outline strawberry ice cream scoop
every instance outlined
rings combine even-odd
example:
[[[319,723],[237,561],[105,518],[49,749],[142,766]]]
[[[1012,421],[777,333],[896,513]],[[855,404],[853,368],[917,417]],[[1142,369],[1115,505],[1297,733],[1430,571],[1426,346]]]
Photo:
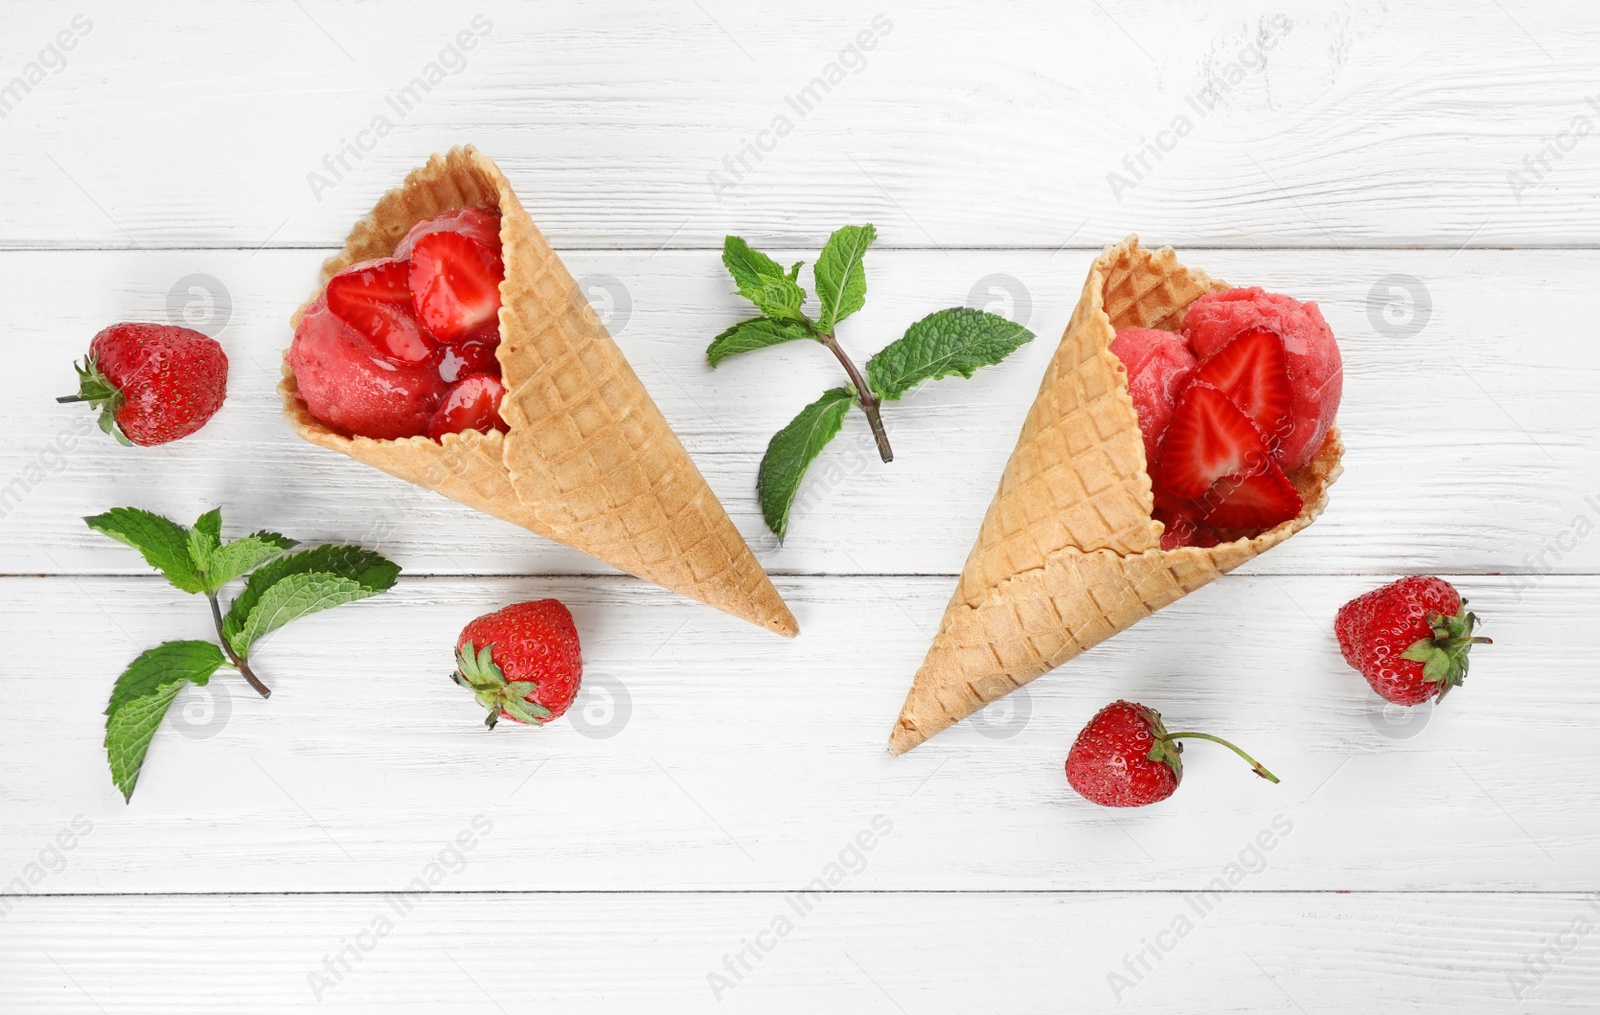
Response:
[[[1306,465],[1320,447],[1334,421],[1342,395],[1342,362],[1336,339],[1315,303],[1301,303],[1289,297],[1252,287],[1205,294],[1189,305],[1184,319],[1183,333],[1193,354],[1203,363],[1234,339],[1252,331],[1266,331],[1278,337],[1283,345],[1292,400],[1291,424],[1279,442],[1274,457],[1289,475]]]
[[[1122,362],[1127,374],[1129,395],[1134,404],[1145,445],[1147,471],[1154,473],[1159,457],[1159,441],[1172,419],[1177,401],[1198,363],[1181,336],[1175,333],[1152,329],[1131,327],[1118,330],[1109,350]]]
[[[380,355],[360,333],[329,311],[326,297],[321,295],[304,313],[287,356],[302,398],[312,416],[329,427],[377,439],[399,439],[424,433],[448,386],[439,374],[438,355],[416,364],[398,364]]]

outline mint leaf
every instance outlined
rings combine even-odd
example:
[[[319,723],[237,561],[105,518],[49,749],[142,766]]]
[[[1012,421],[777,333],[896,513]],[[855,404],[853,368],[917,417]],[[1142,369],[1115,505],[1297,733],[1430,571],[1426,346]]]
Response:
[[[221,520],[220,507],[201,515],[189,532],[188,551],[192,567],[196,574],[201,577],[203,584],[208,567],[211,553],[220,546]],[[207,592],[215,589],[207,585]]]
[[[897,400],[918,384],[956,373],[969,378],[980,367],[997,363],[1034,337],[1027,329],[1002,317],[970,308],[958,307],[936,312],[913,324],[902,337],[880,350],[866,365],[867,376],[874,393],[882,400]]]
[[[751,301],[767,316],[778,320],[801,321],[804,316],[801,310],[806,298],[805,290],[770,257],[753,249],[742,239],[736,236],[726,236],[722,260],[734,279],[738,294]]]
[[[757,484],[758,496],[766,523],[781,542],[785,538],[789,513],[805,473],[820,452],[840,431],[844,416],[855,396],[848,388],[835,388],[824,393],[819,399],[807,406],[787,425],[771,439],[759,468]]]
[[[176,641],[165,643],[142,654],[119,676],[108,703],[105,745],[114,783],[128,801],[134,789],[152,738],[177,694],[189,683],[204,685],[225,661],[222,651],[213,643],[202,641]]]
[[[223,635],[236,653],[246,656],[252,643],[267,633],[305,615],[381,593],[393,586],[401,569],[379,553],[353,546],[326,545],[276,558],[255,571],[232,604],[223,626]]]
[[[139,551],[147,563],[158,570],[179,590],[192,594],[203,592],[204,588],[194,568],[190,552],[190,533],[188,529],[164,517],[137,508],[121,507],[83,519],[89,527]]]
[[[822,331],[832,333],[837,323],[863,307],[867,290],[863,259],[868,248],[876,239],[875,227],[868,223],[864,226],[844,226],[834,232],[827,241],[814,268],[815,285],[821,306],[819,326]]]
[[[297,541],[269,531],[262,531],[225,544],[211,552],[205,576],[205,581],[209,591],[215,592],[231,581],[248,573],[266,562],[297,545]]]
[[[808,339],[814,337],[804,325],[794,321],[783,321],[766,318],[756,318],[733,325],[718,335],[707,348],[707,358],[712,367],[718,366],[724,359],[737,354],[801,339]]]

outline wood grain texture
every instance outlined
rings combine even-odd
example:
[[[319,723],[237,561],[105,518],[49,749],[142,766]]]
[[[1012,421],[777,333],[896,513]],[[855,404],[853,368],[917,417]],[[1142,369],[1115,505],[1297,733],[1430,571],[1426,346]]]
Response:
[[[0,967],[10,1012],[161,1015],[241,1010],[511,1013],[709,1011],[810,1014],[825,1009],[929,1015],[1003,1010],[1023,1015],[1077,1011],[1236,1013],[1505,1012],[1588,1012],[1600,987],[1600,941],[1573,931],[1575,920],[1595,921],[1596,897],[1577,894],[1259,894],[1237,891],[1209,896],[1121,893],[820,895],[802,917],[782,894],[423,895],[402,915],[374,896],[176,897],[24,900],[0,925]],[[734,981],[723,961],[756,944],[770,948]],[[1549,948],[1548,972],[1530,973],[1523,960]],[[719,996],[707,978],[714,972],[728,979]],[[794,929],[780,938],[772,926],[787,917]],[[381,919],[393,926],[381,939],[372,928]],[[351,947],[348,973],[336,956]]]
[[[110,4],[29,4],[7,20],[6,79],[86,10],[91,29],[0,121],[0,244],[24,247],[338,245],[352,220],[429,153],[473,141],[499,161],[556,247],[714,246],[731,230],[768,242],[816,243],[841,222],[874,219],[894,247],[1037,246],[1118,238],[1131,229],[1189,245],[1540,245],[1600,243],[1600,141],[1575,133],[1575,117],[1600,122],[1592,63],[1600,30],[1585,0],[1539,3],[1232,2],[1221,4],[899,2],[867,7],[847,0],[817,0],[780,28],[727,0],[643,5],[622,0],[551,4],[235,3],[226,27],[198,0],[181,0],[150,13]],[[464,31],[474,48],[448,52]]]
[[[1600,992],[1600,835],[1580,763],[1600,710],[1591,651],[1571,647],[1600,609],[1600,348],[1588,338],[1600,252],[1600,18],[1581,0],[1028,2],[818,0],[782,15],[727,0],[450,4],[259,0],[71,5],[54,0],[7,9],[0,64],[0,285],[6,304],[0,474],[0,1012],[16,1013],[693,1011],[1156,1012],[1591,1011]],[[882,749],[1094,252],[1134,231],[1216,276],[1317,300],[1344,348],[1346,470],[1326,515],[1307,532],[897,761]],[[804,636],[789,644],[293,438],[272,394],[290,314],[357,217],[430,153],[472,141],[500,162],[798,615]],[[708,339],[744,314],[716,260],[725,233],[807,261],[840,223],[872,221],[883,239],[868,259],[870,301],[841,336],[863,358],[932,309],[971,302],[1021,320],[1040,337],[1001,367],[919,391],[889,410],[897,461],[882,467],[858,417],[816,466],[783,547],[762,526],[752,485],[767,438],[838,376],[820,351],[796,345],[705,367]],[[189,519],[220,503],[230,534],[269,525],[302,539],[378,543],[407,569],[392,594],[293,625],[260,648],[270,703],[226,682],[186,696],[160,731],[131,807],[113,791],[100,747],[106,689],[133,655],[163,639],[208,636],[205,612],[78,518],[126,502]],[[229,405],[194,439],[133,454],[85,431],[88,413],[55,403],[93,332],[120,319],[171,320],[215,329],[233,361]],[[1339,658],[1329,627],[1337,605],[1398,573],[1450,575],[1490,623],[1468,686],[1438,710],[1386,711]],[[585,642],[589,691],[556,727],[484,733],[469,697],[446,680],[452,637],[471,616],[543,594],[571,603]],[[1188,751],[1184,789],[1161,807],[1126,813],[1091,808],[1065,787],[1061,760],[1080,724],[1116,695],[1245,744],[1285,779],[1270,787],[1210,744]],[[780,944],[720,998],[709,981],[819,877],[827,886]],[[330,991],[308,981],[419,879],[431,890]]]
[[[1364,577],[1226,576],[899,760],[884,754],[890,727],[955,579],[798,577],[779,582],[806,634],[791,644],[632,580],[602,578],[404,579],[386,596],[303,621],[273,636],[251,658],[275,695],[264,702],[232,679],[225,702],[194,692],[158,735],[132,805],[123,806],[105,771],[99,707],[115,674],[140,650],[163,639],[206,636],[204,605],[149,579],[0,579],[0,628],[14,658],[0,679],[0,794],[8,815],[0,871],[9,881],[78,813],[96,826],[44,892],[393,890],[476,813],[490,814],[498,828],[482,863],[455,879],[457,889],[786,889],[807,881],[877,813],[894,821],[894,848],[851,886],[875,889],[1201,888],[1278,817],[1294,824],[1254,889],[1591,889],[1600,854],[1600,831],[1569,781],[1551,778],[1549,744],[1586,737],[1600,692],[1561,645],[1600,605],[1600,578],[1557,576],[1525,591],[1509,578],[1456,578],[1497,643],[1480,649],[1468,686],[1438,710],[1387,711],[1340,658],[1329,627],[1337,606],[1376,582]],[[472,617],[510,601],[547,595],[569,603],[583,639],[589,688],[571,718],[541,730],[483,730],[477,705],[448,679],[454,635]],[[1236,739],[1285,780],[1271,787],[1224,750],[1192,745],[1181,792],[1160,807],[1125,813],[1095,808],[1068,791],[1061,767],[1073,735],[1096,709],[1119,695],[1148,703],[1179,724]],[[73,645],[71,675],[60,676],[62,645]]]
[[[0,449],[3,573],[144,573],[137,556],[89,532],[77,519],[119,503],[136,503],[187,520],[220,503],[231,533],[272,526],[301,539],[379,540],[411,573],[583,573],[604,569],[585,557],[295,438],[281,418],[275,386],[290,313],[313,284],[324,251],[194,251],[0,253],[0,276],[8,279],[14,368],[0,375],[0,396],[14,437]],[[1227,251],[1186,248],[1179,256],[1231,282],[1255,282],[1319,302],[1340,339],[1347,365],[1341,427],[1349,451],[1328,512],[1310,530],[1248,566],[1253,573],[1386,573],[1396,570],[1593,573],[1600,568],[1600,541],[1588,537],[1600,520],[1600,421],[1589,405],[1600,384],[1600,346],[1577,339],[1600,263],[1595,251]],[[840,381],[838,366],[821,350],[802,343],[735,357],[714,372],[704,364],[704,346],[723,327],[745,315],[714,252],[569,253],[570,267],[611,319],[620,345],[765,566],[777,573],[958,573],[1093,255],[1076,251],[878,252],[868,254],[870,301],[842,330],[845,344],[864,358],[933,309],[974,300],[1024,321],[1039,337],[999,367],[926,386],[885,411],[898,458],[882,466],[859,413],[811,471],[783,547],[764,529],[754,495],[754,476],[767,439],[818,393]],[[169,290],[197,273],[225,287],[232,305],[220,338],[231,357],[230,398],[222,413],[197,436],[167,447],[130,452],[94,434],[78,439],[91,414],[50,399],[75,384],[69,364],[96,330],[115,319],[167,320]],[[201,282],[188,282],[179,296],[199,316],[212,311]],[[812,258],[814,249],[775,250],[786,259]]]

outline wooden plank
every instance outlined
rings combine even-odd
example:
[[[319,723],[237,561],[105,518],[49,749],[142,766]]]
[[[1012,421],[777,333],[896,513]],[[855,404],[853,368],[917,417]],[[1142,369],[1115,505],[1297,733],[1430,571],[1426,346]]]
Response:
[[[1600,28],[1583,0],[1534,5],[1220,2],[1181,17],[1133,3],[1033,5],[1001,19],[955,0],[866,9],[848,0],[818,0],[776,33],[729,2],[653,5],[601,0],[473,12],[412,0],[375,11],[323,3],[243,3],[221,27],[200,0],[184,0],[152,15],[107,8],[76,29],[72,11],[40,4],[14,13],[2,81],[25,79],[0,124],[0,244],[16,247],[329,245],[427,153],[470,140],[498,158],[558,247],[710,247],[734,230],[768,241],[814,244],[844,221],[877,220],[888,244],[905,247],[1099,245],[1134,229],[1187,245],[1592,245],[1600,241],[1600,154],[1592,60]],[[72,51],[38,57],[63,30],[76,39]]]
[[[1600,986],[1600,947],[1593,936],[1600,899],[1580,894],[1260,894],[1238,889],[1210,895],[1095,893],[818,894],[791,907],[792,894],[449,894],[454,879],[410,901],[373,896],[48,898],[23,900],[0,925],[0,966],[8,1012],[171,1014],[225,1010],[439,1012],[644,1012],[706,1010],[809,1014],[849,1000],[849,1010],[918,1013],[1116,1011],[1222,1013],[1327,1012],[1589,1011]],[[868,871],[886,858],[869,853]],[[482,862],[468,851],[468,871]]]
[[[953,578],[790,578],[779,582],[805,632],[791,643],[630,580],[602,578],[406,579],[389,595],[300,622],[263,644],[254,662],[276,694],[267,702],[230,680],[224,701],[196,693],[158,735],[133,803],[124,807],[105,770],[100,709],[115,674],[137,653],[163,639],[208,636],[204,605],[150,580],[96,578],[0,579],[0,628],[12,658],[0,677],[0,786],[8,830],[0,842],[0,885],[20,877],[76,815],[92,823],[65,870],[11,892],[377,891],[397,888],[477,814],[490,815],[497,829],[478,863],[451,881],[458,890],[788,889],[805,882],[879,813],[893,823],[892,842],[851,887],[866,889],[1198,889],[1245,856],[1260,831],[1289,824],[1251,889],[1593,889],[1600,832],[1552,761],[1553,744],[1582,742],[1600,699],[1588,661],[1567,642],[1600,608],[1600,578],[1555,576],[1528,590],[1502,576],[1457,579],[1497,643],[1480,649],[1469,685],[1439,709],[1390,714],[1340,659],[1329,629],[1337,606],[1377,582],[1367,577],[1228,577],[1184,600],[900,760],[883,753],[888,731],[953,584]],[[483,730],[477,706],[448,679],[454,635],[469,618],[511,601],[553,594],[571,605],[584,639],[589,693],[571,719],[542,730]],[[1224,750],[1193,746],[1180,793],[1159,807],[1124,813],[1089,806],[1066,787],[1061,764],[1074,734],[1097,708],[1121,695],[1161,708],[1170,720],[1237,740],[1284,779],[1268,786]]]
[[[0,546],[4,573],[144,573],[137,556],[85,530],[78,517],[121,503],[137,503],[187,520],[220,503],[231,532],[271,526],[303,539],[376,540],[414,573],[570,573],[597,571],[596,562],[293,438],[281,419],[274,387],[289,314],[313,287],[323,250],[0,253],[0,274],[11,280],[11,367],[0,378],[11,437],[0,450],[0,494],[8,538]],[[1600,424],[1589,406],[1600,375],[1600,346],[1574,340],[1573,322],[1587,319],[1600,253],[1536,251],[1186,251],[1188,260],[1236,283],[1255,282],[1319,302],[1340,337],[1348,365],[1341,423],[1350,452],[1329,512],[1313,529],[1250,566],[1255,573],[1386,572],[1402,567],[1460,572],[1592,573],[1600,567],[1600,542],[1588,537],[1600,520]],[[1091,255],[1084,251],[874,252],[869,307],[843,327],[845,344],[863,358],[934,308],[979,301],[1026,322],[1040,337],[1002,366],[925,388],[887,411],[898,458],[890,467],[879,463],[859,417],[814,469],[783,548],[765,531],[754,499],[754,475],[767,441],[798,409],[840,378],[838,366],[817,348],[794,346],[739,357],[713,373],[702,359],[708,338],[742,315],[714,252],[579,253],[569,259],[599,305],[609,308],[620,343],[766,566],[778,573],[956,573],[961,566],[1050,354],[1074,304]],[[165,448],[130,452],[95,434],[78,440],[89,414],[44,397],[73,387],[70,364],[98,329],[117,319],[167,320],[169,302],[204,319],[212,284],[227,292],[226,325],[219,334],[233,361],[230,403],[200,435]],[[776,251],[798,260],[814,250]]]

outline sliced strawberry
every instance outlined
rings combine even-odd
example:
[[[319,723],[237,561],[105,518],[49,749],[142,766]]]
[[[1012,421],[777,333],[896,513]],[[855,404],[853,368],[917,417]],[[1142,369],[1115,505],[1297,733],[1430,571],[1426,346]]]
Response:
[[[394,256],[398,258],[409,258],[416,242],[423,236],[440,231],[451,231],[460,233],[476,240],[498,256],[501,252],[500,228],[501,216],[497,208],[470,206],[448,211],[418,222],[410,229],[397,246]]]
[[[499,407],[506,390],[499,378],[485,374],[475,374],[463,378],[450,388],[429,424],[427,434],[433,440],[440,440],[444,434],[476,430],[487,434],[495,429],[505,433],[509,428],[499,415]]]
[[[414,311],[408,283],[410,264],[405,260],[382,259],[358,263],[334,276],[326,286],[327,305],[331,312],[366,338],[380,355],[400,365],[422,363],[437,350],[437,340],[425,332]]]
[[[1234,338],[1201,364],[1194,374],[1194,379],[1215,387],[1249,417],[1267,438],[1267,442],[1275,461],[1292,425],[1293,401],[1282,338],[1267,328],[1251,328]]]
[[[504,277],[504,266],[499,254],[463,233],[451,231],[436,231],[423,236],[414,243],[408,284],[418,318],[441,342],[458,343],[470,337],[484,337],[495,330],[500,306],[499,287]]]
[[[1201,500],[1206,509],[1202,517],[1206,523],[1219,529],[1250,530],[1270,528],[1296,517],[1303,508],[1303,499],[1278,466],[1270,460],[1262,460],[1259,467],[1239,475],[1225,477]]]
[[[1258,464],[1271,464],[1262,436],[1252,421],[1224,395],[1209,384],[1196,381],[1191,383],[1179,402],[1163,440],[1160,470],[1162,484],[1169,493],[1181,498],[1196,499],[1207,493],[1220,478],[1245,472]]]

